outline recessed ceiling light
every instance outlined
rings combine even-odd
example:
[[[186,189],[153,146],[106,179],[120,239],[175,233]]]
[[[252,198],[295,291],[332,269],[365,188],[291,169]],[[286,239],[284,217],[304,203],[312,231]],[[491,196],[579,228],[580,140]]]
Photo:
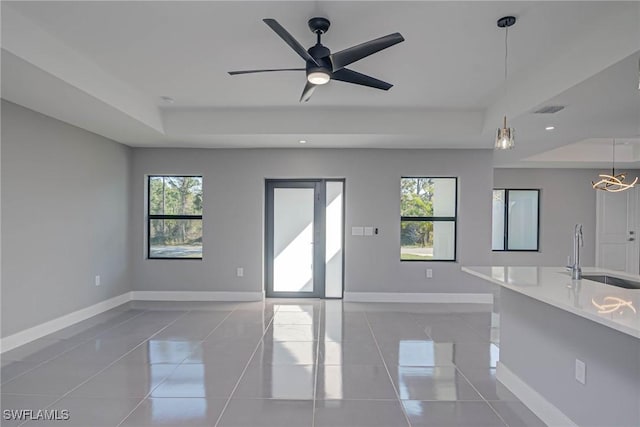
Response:
[[[299,143],[301,144],[305,144],[308,142],[305,140],[299,140]]]
[[[544,130],[550,131],[555,129],[555,127],[553,126],[548,126],[544,128],[546,129]]]
[[[169,104],[173,104],[175,101],[175,99],[171,97],[167,96],[161,96],[160,98],[162,102]]]

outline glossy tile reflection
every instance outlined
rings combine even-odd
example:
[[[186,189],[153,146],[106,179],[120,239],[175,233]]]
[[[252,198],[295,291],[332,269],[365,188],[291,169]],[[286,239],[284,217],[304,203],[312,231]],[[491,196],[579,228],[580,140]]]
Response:
[[[339,301],[277,299],[248,303],[135,302],[106,313],[2,355],[2,409],[31,408],[69,408],[73,422],[59,425],[124,426],[346,426],[538,426],[545,425],[494,378],[499,352],[495,335],[497,325],[488,309],[458,305],[344,303]],[[2,424],[20,425],[19,421]]]
[[[455,367],[420,367],[398,366],[396,371],[391,374],[394,382],[397,388],[400,399],[409,400],[446,401],[467,400],[482,400],[481,396],[463,376],[459,373]]]
[[[170,426],[209,427],[215,424],[222,411],[227,399],[183,398],[150,398],[144,400],[126,419],[120,426],[125,427],[160,426]]]

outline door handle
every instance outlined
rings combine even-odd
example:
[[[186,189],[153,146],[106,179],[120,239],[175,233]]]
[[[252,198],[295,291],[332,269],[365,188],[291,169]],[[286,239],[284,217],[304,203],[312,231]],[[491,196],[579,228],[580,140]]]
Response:
[[[636,241],[635,240],[635,239],[631,237],[631,238],[626,239],[630,242]]]

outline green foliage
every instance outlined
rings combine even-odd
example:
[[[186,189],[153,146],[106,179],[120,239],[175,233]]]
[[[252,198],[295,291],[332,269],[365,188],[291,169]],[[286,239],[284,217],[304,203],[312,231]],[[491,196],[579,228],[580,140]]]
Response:
[[[403,178],[401,181],[401,216],[433,216],[433,206],[434,184],[432,179],[424,178]]]
[[[432,179],[426,178],[403,178],[401,181],[401,215],[405,217],[424,217],[433,216],[433,206],[434,184]],[[401,245],[407,246],[431,247],[433,244],[433,222],[429,221],[402,221],[401,226]]]

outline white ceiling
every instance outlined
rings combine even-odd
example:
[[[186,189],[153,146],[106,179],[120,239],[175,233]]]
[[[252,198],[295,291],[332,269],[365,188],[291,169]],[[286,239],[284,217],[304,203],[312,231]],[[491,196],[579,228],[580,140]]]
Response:
[[[640,3],[607,1],[527,2],[336,1],[332,2],[158,1],[2,2],[2,98],[133,146],[212,147],[293,147],[301,138],[310,141],[304,147],[437,148],[491,148],[494,131],[506,111],[517,130],[518,147],[508,153],[495,153],[496,166],[552,166],[553,161],[524,159],[590,138],[634,138],[640,136],[640,92],[638,88],[638,58],[640,54]],[[262,18],[275,18],[306,47],[316,42],[305,21],[314,16],[326,16],[333,23],[322,42],[334,51],[398,30],[407,41],[353,64],[349,67],[395,84],[389,93],[334,81],[317,89],[308,104],[297,103],[305,81],[304,72],[275,73],[229,76],[228,70],[305,66],[302,60],[262,22]],[[511,13],[519,18],[509,34],[509,79],[506,98],[503,77],[504,32],[495,26],[496,19]],[[530,113],[539,106],[557,103],[568,107],[560,113],[542,117]],[[175,104],[162,104],[161,96],[174,97]],[[550,123],[557,127],[552,133],[543,129]]]

